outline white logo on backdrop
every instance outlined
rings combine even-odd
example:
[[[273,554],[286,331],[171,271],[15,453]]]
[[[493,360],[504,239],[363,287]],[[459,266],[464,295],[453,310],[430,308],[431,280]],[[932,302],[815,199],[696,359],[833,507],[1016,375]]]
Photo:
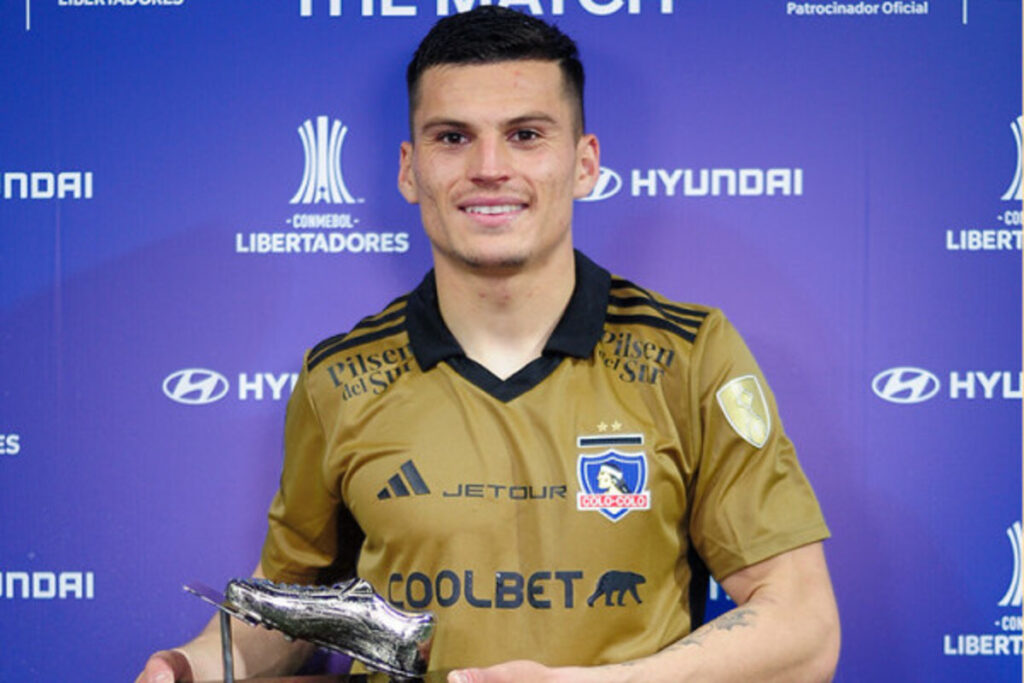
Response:
[[[502,6],[523,5],[523,10],[535,15],[565,15],[565,0],[553,0],[542,4],[542,0],[463,0],[436,0],[436,2],[422,3],[432,7],[432,11],[438,16],[446,16],[454,12],[467,12],[477,5],[498,4]],[[663,0],[641,3],[641,0],[578,0],[579,9],[595,16],[610,16],[624,11],[631,15],[638,15],[644,10],[657,12],[663,15],[671,15],[674,11],[674,0]],[[358,3],[354,0],[349,0],[350,11],[358,11],[361,16],[402,17],[418,16],[418,8],[415,0],[362,0]],[[313,17],[315,4],[318,8],[316,13],[322,15],[325,6],[330,17],[342,17],[342,0],[299,0],[299,13],[301,17]],[[901,3],[886,3],[892,5]]]
[[[300,0],[300,16],[307,17],[312,16],[313,12],[312,8],[313,2],[312,0]],[[341,16],[341,0],[330,0],[329,7],[330,16]]]
[[[339,204],[356,202],[345,186],[341,166],[341,151],[348,128],[335,118],[328,131],[328,116],[317,116],[315,129],[311,120],[307,119],[298,129],[305,153],[305,166],[303,179],[299,189],[290,201],[291,204],[314,204],[322,202]]]
[[[177,371],[169,375],[164,381],[162,386],[164,394],[169,398],[177,402],[189,405],[205,405],[219,400],[227,394],[229,387],[227,379],[221,374],[211,370],[199,368],[190,368]]]
[[[594,188],[590,194],[578,200],[581,201],[597,201],[609,198],[617,194],[622,188],[622,180],[620,175],[608,167],[601,166],[599,176]]]
[[[1022,603],[1022,558],[1021,521],[1018,520],[1006,528],[1006,534],[1010,541],[1013,557],[1012,573],[1008,587],[998,606],[1004,608],[1013,608],[1013,612],[1003,614],[993,621],[987,622],[1002,632],[991,633],[991,627],[984,627],[973,633],[946,633],[943,637],[943,656],[1005,656],[1019,658],[1024,647],[1024,640],[1021,635],[1022,621],[1020,610]]]
[[[44,171],[7,171],[2,173],[2,190],[4,199],[93,199],[93,172],[71,171],[54,172]]]
[[[1022,523],[1018,521],[1006,529],[1006,534],[1009,538],[1013,554],[1013,570],[1009,586],[1005,594],[997,605],[1004,607],[1009,606],[1017,608],[1022,606]]]
[[[64,599],[83,599],[92,600],[95,596],[95,581],[94,572],[70,571],[59,572],[51,571],[19,571],[1,570],[0,575],[0,597],[7,599],[39,599],[43,600]]]
[[[0,455],[16,455],[20,453],[21,449],[20,434],[5,433],[0,433]]]
[[[875,394],[885,400],[896,403],[907,404],[923,402],[933,397],[939,390],[941,384],[935,375],[924,369],[913,367],[896,367],[878,373],[872,381],[872,388]]]
[[[1022,190],[1022,167],[1024,164],[1024,151],[1022,151],[1022,127],[1024,127],[1024,115],[1018,116],[1016,120],[1011,122],[1011,129],[1016,142],[1017,159],[1016,164],[1016,170],[1009,186],[1002,197],[1003,200],[1016,201],[1022,201],[1024,194]]]

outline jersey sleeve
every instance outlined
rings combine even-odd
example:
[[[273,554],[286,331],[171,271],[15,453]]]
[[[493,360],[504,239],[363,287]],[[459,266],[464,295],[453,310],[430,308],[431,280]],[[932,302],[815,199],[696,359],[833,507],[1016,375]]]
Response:
[[[337,534],[339,511],[342,505],[335,487],[324,478],[325,432],[308,391],[309,377],[303,368],[287,405],[284,442],[284,463],[278,490],[273,499],[268,513],[269,525],[261,556],[262,568],[267,577],[273,580],[297,583],[314,583],[322,570],[335,561],[338,549]]]
[[[697,426],[694,450],[699,456],[689,526],[692,543],[715,578],[720,580],[738,570],[778,554],[830,536],[817,500],[798,462],[794,447],[782,429],[775,400],[754,358],[735,329],[718,310],[705,320],[695,345],[690,388],[697,415],[691,417]]]

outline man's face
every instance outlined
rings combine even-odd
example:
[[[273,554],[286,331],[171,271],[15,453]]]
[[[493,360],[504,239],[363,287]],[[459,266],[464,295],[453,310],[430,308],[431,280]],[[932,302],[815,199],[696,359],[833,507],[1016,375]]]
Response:
[[[423,224],[434,251],[435,262],[471,269],[519,269],[541,261],[560,248],[571,250],[572,199],[588,195],[599,173],[598,144],[592,135],[576,136],[574,109],[564,87],[560,67],[553,61],[512,61],[480,65],[445,65],[428,68],[420,78],[418,104],[413,114],[413,142],[402,143],[399,188],[406,200],[420,204]]]

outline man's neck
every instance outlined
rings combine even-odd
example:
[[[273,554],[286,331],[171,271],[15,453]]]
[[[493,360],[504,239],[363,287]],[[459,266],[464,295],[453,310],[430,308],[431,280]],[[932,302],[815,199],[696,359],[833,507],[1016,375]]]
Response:
[[[440,311],[446,324],[469,358],[482,365],[499,378],[506,379],[533,360],[539,357],[568,304],[575,285],[575,258],[571,248],[552,255],[546,262],[517,270],[485,272],[456,266],[442,259],[435,259],[435,275]]]

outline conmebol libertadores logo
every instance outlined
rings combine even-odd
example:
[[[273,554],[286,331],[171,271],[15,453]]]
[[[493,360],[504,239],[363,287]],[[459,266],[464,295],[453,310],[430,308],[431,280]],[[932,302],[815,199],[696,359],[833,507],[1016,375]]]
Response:
[[[1012,551],[1012,572],[1009,584],[1003,596],[998,603],[998,607],[1013,609],[999,615],[994,619],[988,616],[983,627],[979,621],[974,629],[968,626],[962,631],[958,629],[943,635],[942,644],[944,656],[993,657],[1007,656],[1019,658],[1024,650],[1024,638],[1021,633],[1022,629],[1022,619],[1020,611],[1022,603],[1022,557],[1021,522],[1019,519],[1006,528],[1005,533],[1009,539]]]
[[[341,161],[342,146],[348,130],[337,118],[330,123],[327,116],[317,116],[315,128],[312,121],[308,119],[297,129],[305,152],[304,175],[299,189],[289,203],[315,204],[323,202],[336,204],[355,203],[356,201],[346,188],[342,174]]]
[[[998,605],[1002,607],[1008,607],[1020,608],[1022,604],[1022,527],[1021,522],[1017,521],[1005,530],[1011,545],[1013,557],[1013,569],[1009,585]]]
[[[1022,151],[1022,127],[1024,127],[1024,115],[1020,115],[1016,120],[1011,122],[1011,129],[1015,139],[1016,143],[1017,158],[1016,167],[1011,183],[1002,197],[1003,200],[1014,201],[1022,201],[1024,194],[1022,190],[1022,174],[1024,174],[1024,151]]]

